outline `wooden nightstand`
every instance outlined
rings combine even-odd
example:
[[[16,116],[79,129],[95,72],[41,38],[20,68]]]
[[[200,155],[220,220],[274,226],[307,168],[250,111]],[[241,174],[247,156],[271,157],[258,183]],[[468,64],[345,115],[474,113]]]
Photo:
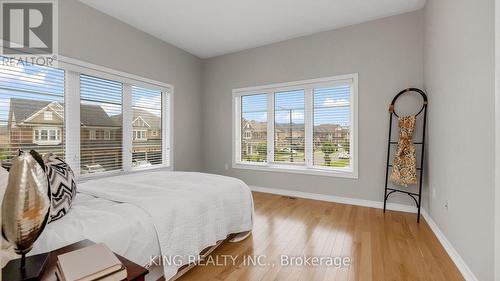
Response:
[[[50,252],[45,271],[41,280],[44,281],[57,281],[57,278],[55,274],[57,257],[58,255],[69,252],[95,244],[95,243],[89,240],[82,240],[82,241],[72,244]],[[148,272],[147,269],[117,254],[116,255],[123,264],[124,264],[127,269],[128,276],[126,281],[145,281],[145,276]]]

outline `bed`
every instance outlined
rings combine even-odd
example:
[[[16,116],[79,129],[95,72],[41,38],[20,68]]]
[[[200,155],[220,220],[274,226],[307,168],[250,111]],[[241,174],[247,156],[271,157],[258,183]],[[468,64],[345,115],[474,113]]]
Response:
[[[191,258],[235,233],[248,233],[252,230],[253,202],[251,193],[247,185],[238,179],[217,175],[188,172],[175,172],[159,171],[129,174],[87,181],[78,185],[78,193],[70,211],[65,217],[48,225],[35,244],[31,254],[42,253],[85,239],[106,243],[112,250],[139,264],[147,266],[158,265],[158,261],[152,263],[152,258],[162,255],[182,258],[184,268]],[[160,263],[161,272],[166,280],[178,277],[179,265]]]

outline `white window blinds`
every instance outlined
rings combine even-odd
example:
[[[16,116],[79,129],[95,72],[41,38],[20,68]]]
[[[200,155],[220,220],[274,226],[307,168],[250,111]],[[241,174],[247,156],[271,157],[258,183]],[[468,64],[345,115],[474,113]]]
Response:
[[[162,99],[162,91],[133,86],[132,89],[132,126],[133,132],[132,141],[132,168],[139,168],[163,164],[162,133],[162,107],[163,103],[168,101]]]
[[[350,97],[351,85],[342,85],[340,86],[314,89],[314,112],[313,117],[314,121],[313,134],[313,141],[314,147],[313,162],[315,166],[334,167],[349,167],[351,158],[350,153]]]
[[[10,160],[19,148],[28,151],[33,149],[42,154],[50,152],[64,158],[64,71],[60,69],[26,65],[9,66],[5,64],[0,64],[0,159],[3,166],[8,166]]]
[[[71,165],[77,176],[82,175],[91,176],[98,173],[117,171],[128,171],[135,168],[160,167],[172,166],[170,153],[171,129],[170,103],[172,99],[173,89],[171,85],[77,61],[64,62],[60,60],[59,69],[27,64],[8,65],[12,60],[1,61],[0,68],[0,163],[8,167],[17,150],[37,150],[40,154],[53,153],[63,158]]]
[[[283,170],[287,172],[292,172],[357,178],[356,150],[356,120],[357,74],[300,81],[233,90],[234,111],[235,115],[234,130],[234,155],[233,166],[237,168],[245,168],[263,170]]]
[[[242,161],[251,162],[267,162],[267,115],[268,97],[264,94],[259,94],[255,95],[241,96],[241,118],[237,121],[241,123],[241,154],[240,156]]]
[[[294,91],[278,92],[274,94],[275,107],[274,112],[274,133],[275,137],[274,152],[275,162],[304,163],[305,159],[305,125],[304,120],[305,94],[304,90],[292,90]]]
[[[80,168],[81,174],[91,174],[122,169],[122,83],[118,82],[86,75],[81,74],[80,77],[80,121],[81,125],[80,136]]]

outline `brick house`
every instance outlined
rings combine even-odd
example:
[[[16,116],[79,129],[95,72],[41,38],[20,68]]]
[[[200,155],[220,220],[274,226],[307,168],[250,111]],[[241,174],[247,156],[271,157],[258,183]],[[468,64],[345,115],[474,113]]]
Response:
[[[144,160],[149,162],[152,164],[162,164],[162,144],[161,117],[154,114],[146,110],[138,108],[133,108],[132,125],[132,139],[133,143],[132,148],[132,156],[133,160]],[[117,122],[121,122],[121,114],[111,117]]]
[[[13,150],[21,149],[26,150],[34,149],[42,153],[52,152],[63,157],[64,129],[64,110],[62,105],[57,102],[42,101],[38,100],[10,98],[10,108],[8,122],[8,130],[9,142],[8,146]],[[9,155],[13,155],[15,151],[9,151]]]
[[[243,119],[241,128],[242,144],[242,150],[243,154],[250,155],[257,153],[257,145],[263,143],[267,143],[267,122],[259,122],[252,120],[247,120]],[[341,148],[344,144],[348,144],[350,140],[349,127],[344,127],[337,124],[323,124],[314,126],[314,149],[319,148],[324,143],[331,143]],[[289,147],[291,143],[295,147],[304,147],[304,124],[293,124],[277,123],[275,126],[276,141],[275,146],[276,148],[285,147]],[[290,135],[290,127],[292,131]]]
[[[8,125],[9,144],[6,146],[12,149],[7,153],[12,156],[18,148],[26,150],[34,149],[43,154],[51,152],[64,157],[64,106],[57,102],[11,98]],[[80,142],[81,166],[99,164],[105,169],[112,169],[121,168],[122,136],[121,115],[109,116],[101,106],[89,104],[81,104],[80,108],[81,112],[80,117],[81,126],[80,135]],[[133,145],[134,153],[141,159],[157,161],[157,155],[161,155],[161,126],[160,117],[145,111],[134,109],[134,117],[133,126],[134,130]]]

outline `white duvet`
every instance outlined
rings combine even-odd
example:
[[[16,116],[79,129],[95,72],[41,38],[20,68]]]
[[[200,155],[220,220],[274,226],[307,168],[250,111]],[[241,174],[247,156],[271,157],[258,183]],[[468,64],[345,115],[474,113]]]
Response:
[[[149,261],[149,256],[160,254],[160,250],[155,229],[151,219],[147,212],[131,204],[115,202],[78,192],[69,213],[62,218],[47,225],[41,235],[35,243],[30,255],[48,252],[79,241],[86,239],[99,243],[104,243],[115,252],[141,265],[147,265]]]
[[[186,262],[189,256],[196,256],[205,248],[216,244],[218,240],[226,239],[228,234],[252,230],[253,202],[251,193],[247,185],[238,179],[222,176],[209,174],[185,172],[161,172],[136,173],[128,175],[105,178],[86,182],[78,185],[78,191],[90,195],[104,199],[134,205],[145,211],[150,217],[158,238],[161,254],[168,257],[182,257]],[[166,280],[174,276],[178,270],[178,266],[164,264],[164,273]]]

